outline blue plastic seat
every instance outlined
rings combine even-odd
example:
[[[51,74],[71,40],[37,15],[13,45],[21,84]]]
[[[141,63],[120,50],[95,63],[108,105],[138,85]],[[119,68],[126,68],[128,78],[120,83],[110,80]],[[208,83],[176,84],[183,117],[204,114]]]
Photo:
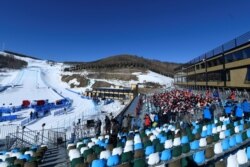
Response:
[[[145,131],[146,134],[151,132],[151,130],[147,129]]]
[[[241,133],[244,129],[242,124],[240,125],[239,126],[239,130]]]
[[[160,133],[160,135],[159,133],[156,137],[159,139],[164,136]]]
[[[119,156],[117,155],[112,155],[114,156],[110,156],[107,161],[107,166],[115,166],[119,164],[120,163]]]
[[[207,131],[202,131],[201,136],[201,137],[205,138],[207,135]]]
[[[4,155],[7,151],[3,150],[5,151],[0,151],[0,155]]]
[[[134,150],[138,150],[143,148],[142,143],[138,143],[134,145]]]
[[[239,144],[243,142],[241,132],[240,134],[236,134],[236,143]]]
[[[183,136],[181,139],[181,143],[184,144],[188,143],[189,141],[188,136]]]
[[[195,126],[195,129],[199,129],[199,125],[197,123]]]
[[[171,159],[171,150],[169,149],[162,151],[160,159],[162,160],[160,161],[167,161]]]
[[[19,159],[26,159],[24,160],[29,161],[31,158],[30,154],[24,154],[20,156]]]
[[[89,139],[84,139],[83,142],[85,144],[87,144],[89,141]]]
[[[108,144],[103,142],[102,142],[100,146],[106,148]]]
[[[205,161],[205,152],[204,151],[200,151],[193,154],[193,160],[198,164],[204,163]]]
[[[247,147],[246,153],[247,153],[248,160],[250,160],[250,147]]]
[[[196,140],[192,142],[191,141],[190,146],[191,150],[194,150],[199,148],[199,140]]]
[[[234,147],[236,144],[236,137],[235,136],[231,136],[229,140],[229,145],[230,147]]]
[[[92,163],[91,167],[105,167],[106,165],[106,163],[104,159],[99,159],[92,161]]]
[[[97,145],[101,146],[103,142],[104,141],[98,140],[97,143]]]
[[[166,136],[162,136],[160,139],[160,143],[166,143],[164,142],[168,139],[167,138]]]
[[[207,130],[212,130],[212,124],[208,124],[207,126]]]
[[[14,150],[13,148],[11,152],[15,153],[20,152],[20,149],[18,148],[14,148]]]
[[[222,145],[223,151],[224,151],[228,150],[230,146],[229,143],[229,139],[227,138],[222,140]]]
[[[240,121],[241,126],[242,125],[244,124],[244,120],[242,118]]]
[[[213,135],[212,134],[212,129],[207,129],[207,136]]]
[[[36,145],[34,145],[30,148],[33,149],[37,150],[39,147]]]
[[[109,139],[105,139],[105,143],[108,144],[109,143]]]
[[[238,121],[234,122],[234,127],[237,126],[238,126],[238,122],[236,122]]]
[[[192,134],[196,134],[197,133],[197,129],[194,128],[192,131]]]
[[[248,129],[247,132],[247,137],[250,138],[250,129]]]
[[[145,155],[148,156],[153,153],[154,153],[155,149],[154,150],[154,146],[147,146],[145,151]]]
[[[225,136],[228,137],[231,135],[230,130],[231,129],[229,129],[225,131]]]

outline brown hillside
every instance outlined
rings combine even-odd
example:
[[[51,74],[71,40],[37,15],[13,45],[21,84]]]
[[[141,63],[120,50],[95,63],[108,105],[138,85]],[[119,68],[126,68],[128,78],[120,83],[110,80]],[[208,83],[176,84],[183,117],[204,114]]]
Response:
[[[163,62],[155,60],[145,59],[145,58],[132,55],[116,55],[118,56],[113,56],[95,61],[91,62],[75,63],[77,62],[64,62],[73,66],[70,68],[65,68],[65,71],[77,71],[85,69],[89,70],[104,71],[108,69],[114,70],[115,69],[128,68],[130,69],[137,68],[149,70],[168,76],[173,77],[173,73],[175,68],[182,64],[167,62]]]

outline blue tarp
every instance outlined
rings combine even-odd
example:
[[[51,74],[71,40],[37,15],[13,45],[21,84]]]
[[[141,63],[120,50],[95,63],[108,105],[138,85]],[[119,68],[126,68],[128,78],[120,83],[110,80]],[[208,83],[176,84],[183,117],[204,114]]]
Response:
[[[4,116],[0,117],[0,122],[7,121],[11,121],[17,119],[17,115],[11,115],[7,116]]]

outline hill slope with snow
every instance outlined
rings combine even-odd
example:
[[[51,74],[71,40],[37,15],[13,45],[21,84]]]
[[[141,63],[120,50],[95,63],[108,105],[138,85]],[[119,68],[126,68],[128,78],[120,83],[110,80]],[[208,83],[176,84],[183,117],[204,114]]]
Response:
[[[118,85],[126,87],[133,83],[152,82],[156,82],[165,86],[169,86],[173,80],[172,79],[150,71],[142,72],[133,72],[132,74],[136,76],[139,80],[132,80],[126,81],[111,79],[88,78],[89,82],[86,87],[76,88],[71,88],[69,83],[63,82],[62,81],[62,75],[72,75],[76,73],[87,77],[90,72],[89,71],[75,72],[64,72],[64,68],[68,65],[61,63],[52,63],[48,61],[12,55],[17,59],[27,62],[27,67],[20,70],[11,70],[6,68],[4,72],[0,72],[0,106],[8,107],[20,105],[24,99],[30,101],[46,99],[50,102],[54,102],[57,100],[64,98],[70,98],[73,102],[72,106],[68,114],[64,114],[56,116],[53,115],[53,111],[50,115],[40,119],[26,126],[32,129],[41,129],[41,125],[45,122],[47,128],[63,127],[66,128],[72,125],[72,122],[77,122],[79,118],[83,120],[96,118],[101,116],[101,111],[111,112],[115,115],[122,110],[124,106],[121,102],[117,101],[112,104],[104,106],[103,104],[96,106],[91,99],[82,98],[81,95],[86,89],[90,89],[93,84],[97,81],[104,81],[114,85]],[[16,124],[20,124],[24,119],[29,117],[29,113],[34,110],[32,109],[17,112],[20,119],[10,122],[0,122],[0,125],[11,123]],[[78,80],[72,79],[70,83],[76,83]],[[5,87],[7,89],[1,89]]]

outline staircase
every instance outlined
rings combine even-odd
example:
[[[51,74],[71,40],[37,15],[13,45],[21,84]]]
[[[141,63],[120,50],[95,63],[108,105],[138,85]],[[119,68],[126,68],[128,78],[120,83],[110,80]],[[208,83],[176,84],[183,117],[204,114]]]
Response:
[[[13,133],[9,133],[7,143],[8,143],[7,148],[9,149],[17,147],[29,147],[33,145],[37,145],[44,144],[48,146],[53,148],[53,147],[57,146],[58,138],[59,138],[63,141],[61,142],[66,142],[66,133],[64,132],[59,132],[52,129],[41,130],[39,131],[31,130],[27,128],[23,129],[25,130],[18,130],[17,128],[17,131]]]
[[[63,147],[57,146],[59,147],[50,148],[47,150],[43,158],[42,163],[38,166],[41,167],[68,167],[69,165],[67,154],[67,152],[65,148]]]
[[[69,165],[67,153],[67,151],[65,147],[66,141],[66,133],[64,132],[57,131],[53,129],[49,129],[40,131],[36,131],[26,128],[21,130],[21,131],[17,129],[17,131],[13,133],[9,133],[7,138],[6,136],[6,145],[7,149],[12,149],[16,147],[20,147],[21,148],[26,147],[30,147],[34,145],[37,145],[44,144],[48,146],[48,150],[46,151],[41,163],[38,167],[68,167]],[[1,147],[1,142],[0,145]]]

